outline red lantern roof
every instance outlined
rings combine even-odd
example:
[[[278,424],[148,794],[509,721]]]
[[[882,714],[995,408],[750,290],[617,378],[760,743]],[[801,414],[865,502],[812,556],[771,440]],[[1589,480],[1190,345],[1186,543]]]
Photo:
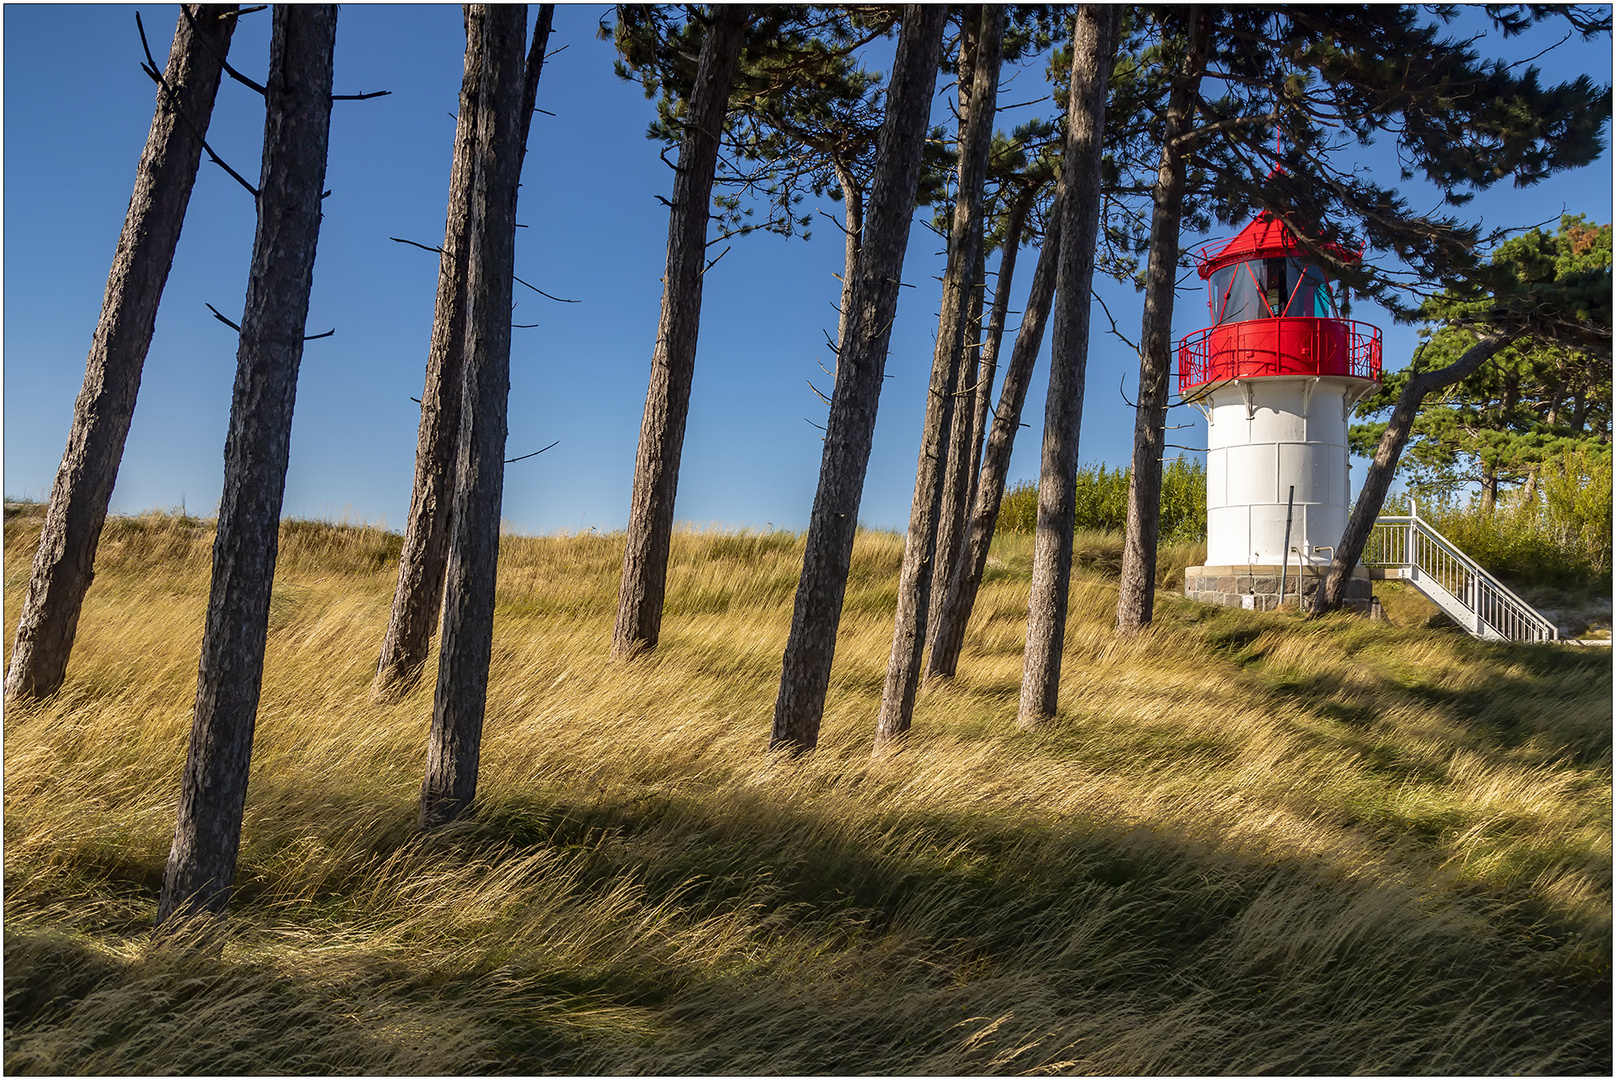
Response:
[[[1308,254],[1289,227],[1270,211],[1263,211],[1256,216],[1236,237],[1215,254],[1207,255],[1204,249],[1196,254],[1199,276],[1205,279],[1218,269],[1228,264],[1269,257],[1304,257]],[[1356,262],[1361,255],[1333,244],[1325,244],[1323,250],[1342,262]]]

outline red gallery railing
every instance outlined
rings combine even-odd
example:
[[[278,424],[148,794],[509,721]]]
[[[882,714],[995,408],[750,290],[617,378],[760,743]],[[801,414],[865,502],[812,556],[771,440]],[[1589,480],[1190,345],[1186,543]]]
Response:
[[[1240,378],[1288,375],[1334,376],[1377,381],[1381,379],[1381,335],[1378,327],[1350,320],[1294,317],[1247,320],[1210,327],[1185,337],[1179,345],[1179,391],[1181,396],[1206,384]]]

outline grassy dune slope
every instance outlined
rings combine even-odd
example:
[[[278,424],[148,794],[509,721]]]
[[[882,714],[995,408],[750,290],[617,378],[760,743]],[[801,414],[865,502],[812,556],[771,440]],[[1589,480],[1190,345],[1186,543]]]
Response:
[[[1116,589],[1098,555],[1074,582],[1060,725],[1032,735],[1013,731],[1030,541],[1007,538],[984,589],[958,680],[922,691],[908,752],[873,762],[868,750],[888,648],[901,539],[860,536],[820,751],[796,763],[763,753],[802,546],[791,534],[684,533],[676,538],[664,637],[656,655],[624,667],[606,661],[621,539],[588,535],[505,540],[478,814],[426,837],[413,831],[432,680],[395,706],[370,705],[366,692],[387,613],[398,538],[372,529],[285,525],[236,897],[222,955],[147,942],[177,803],[207,583],[211,530],[205,521],[154,516],[110,522],[66,687],[51,703],[5,716],[5,1069],[20,1072],[1110,1073],[1610,1072],[1611,662],[1608,653],[1476,643],[1459,634],[1206,608],[1164,596],[1152,631],[1121,643],[1109,631]],[[6,522],[7,647],[39,524],[25,513]]]

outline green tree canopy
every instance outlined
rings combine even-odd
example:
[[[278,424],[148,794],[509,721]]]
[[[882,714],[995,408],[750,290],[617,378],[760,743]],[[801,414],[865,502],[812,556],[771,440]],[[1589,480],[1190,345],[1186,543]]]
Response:
[[[1503,328],[1514,340],[1487,363],[1425,405],[1414,425],[1400,471],[1412,485],[1435,494],[1448,494],[1469,483],[1480,483],[1482,504],[1490,508],[1501,487],[1534,483],[1544,463],[1580,451],[1599,456],[1610,453],[1612,384],[1611,345],[1612,226],[1590,224],[1583,215],[1565,215],[1554,233],[1537,228],[1500,244],[1487,270],[1493,296],[1475,296],[1472,289],[1446,292],[1421,306],[1423,346],[1407,369],[1387,376],[1379,392],[1360,405],[1359,417],[1384,417],[1411,376],[1446,366],[1477,341],[1480,332]],[[1355,453],[1370,455],[1386,423],[1367,419],[1351,428],[1351,445]]]

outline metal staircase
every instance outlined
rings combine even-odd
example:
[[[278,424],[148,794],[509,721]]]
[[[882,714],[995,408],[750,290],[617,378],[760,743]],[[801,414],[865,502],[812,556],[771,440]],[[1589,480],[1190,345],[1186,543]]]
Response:
[[[1376,520],[1360,563],[1368,569],[1382,571],[1384,576],[1408,581],[1475,637],[1486,640],[1549,641],[1559,640],[1558,627],[1521,599],[1417,515],[1417,503],[1411,498],[1408,516],[1382,516]]]

